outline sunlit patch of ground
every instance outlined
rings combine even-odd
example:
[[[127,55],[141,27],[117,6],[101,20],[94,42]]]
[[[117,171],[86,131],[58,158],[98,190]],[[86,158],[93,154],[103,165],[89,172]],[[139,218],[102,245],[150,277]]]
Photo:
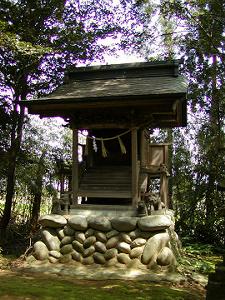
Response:
[[[0,299],[7,300],[22,299],[33,300],[38,299],[49,300],[53,299],[68,300],[83,300],[87,299],[96,300],[103,300],[137,299],[142,300],[146,299],[153,300],[203,300],[205,296],[205,290],[199,286],[182,286],[163,283],[161,284],[155,284],[147,282],[124,281],[118,280],[93,281],[84,280],[80,280],[73,278],[65,277],[65,278],[54,275],[34,274],[29,274],[6,271],[0,271]]]

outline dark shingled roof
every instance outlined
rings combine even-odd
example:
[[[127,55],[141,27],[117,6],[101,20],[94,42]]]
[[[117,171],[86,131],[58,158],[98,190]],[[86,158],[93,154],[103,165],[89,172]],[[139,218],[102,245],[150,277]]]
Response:
[[[146,105],[148,111],[153,113],[162,112],[162,106],[167,105],[170,115],[177,111],[176,121],[179,119],[177,115],[182,114],[181,119],[184,120],[173,124],[184,124],[186,119],[186,104],[185,99],[187,91],[187,83],[186,79],[178,74],[179,61],[158,61],[156,62],[150,62],[97,66],[76,68],[72,71],[67,72],[64,84],[57,88],[53,93],[42,98],[26,101],[21,101],[21,104],[27,107],[30,113],[39,114],[43,116],[54,116],[71,117],[72,113],[77,114],[85,113],[85,109],[111,107],[118,107],[138,106],[146,112]],[[157,111],[157,105],[161,106],[161,110]]]
[[[82,100],[93,98],[94,101],[96,97],[97,98],[125,96],[156,95],[186,94],[187,87],[187,83],[184,77],[178,76],[180,77],[153,77],[123,78],[109,79],[89,80],[85,81],[75,80],[61,86],[55,92],[50,95],[46,97],[42,98],[43,100],[52,99],[63,99]]]

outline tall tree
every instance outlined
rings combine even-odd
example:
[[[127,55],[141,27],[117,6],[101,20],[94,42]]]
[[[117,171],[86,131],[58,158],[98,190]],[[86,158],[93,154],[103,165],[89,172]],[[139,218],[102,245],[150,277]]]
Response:
[[[4,210],[0,225],[3,230],[7,227],[10,219],[14,189],[16,164],[21,145],[25,113],[24,108],[19,106],[20,100],[31,96],[49,93],[62,81],[63,73],[67,67],[83,62],[88,63],[97,58],[103,60],[103,52],[110,48],[105,41],[106,38],[116,39],[118,34],[123,35],[127,33],[131,34],[131,28],[135,29],[133,25],[136,21],[133,12],[127,4],[131,1],[122,1],[90,0],[86,1],[78,0],[52,0],[48,1],[40,0],[2,0],[0,6],[0,86],[4,88],[9,95],[9,106],[12,122],[8,154],[7,180],[6,197]],[[4,101],[6,96],[4,91],[1,95]]]
[[[192,155],[190,167],[192,168],[193,175],[187,190],[187,185],[183,191],[192,197],[187,204],[186,210],[197,214],[196,223],[192,220],[192,229],[197,224],[200,229],[198,232],[204,232],[204,238],[210,242],[216,233],[219,241],[223,240],[218,233],[220,226],[216,225],[220,223],[219,208],[221,204],[221,197],[216,191],[216,184],[224,179],[224,144],[225,136],[224,127],[225,102],[224,91],[225,65],[224,61],[225,55],[225,42],[224,38],[225,30],[225,3],[221,0],[207,0],[185,1],[176,0],[172,1],[168,0],[154,1],[136,1],[141,9],[154,14],[154,19],[150,13],[150,18],[146,18],[144,25],[143,42],[140,46],[141,51],[146,53],[147,58],[152,59],[159,53],[165,57],[167,53],[168,49],[163,49],[162,45],[166,39],[174,44],[173,48],[176,55],[183,59],[182,71],[187,77],[189,81],[189,91],[188,95],[189,113],[189,123],[194,125],[190,127],[195,134],[189,135],[190,141],[189,145],[191,149],[195,147],[196,151],[191,151]],[[167,30],[163,32],[157,24],[162,20],[169,20],[173,26],[167,26]],[[184,151],[188,146],[180,143],[180,146]],[[156,28],[155,33],[151,34],[151,27]],[[154,42],[155,46],[153,52],[151,47]],[[177,185],[179,177],[174,181]],[[176,193],[182,189],[176,189]],[[195,140],[190,140],[192,136]],[[175,163],[180,161],[175,159]]]

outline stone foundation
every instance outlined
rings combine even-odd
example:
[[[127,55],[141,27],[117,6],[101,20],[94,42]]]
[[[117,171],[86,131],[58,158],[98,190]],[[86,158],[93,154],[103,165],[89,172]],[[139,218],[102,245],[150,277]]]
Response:
[[[106,267],[145,268],[154,269],[160,266],[169,267],[176,265],[176,250],[178,246],[178,239],[174,229],[173,217],[168,214],[158,215],[154,215],[143,217],[113,217],[91,216],[87,217],[79,215],[70,216],[52,215],[41,216],[39,221],[41,225],[41,235],[42,239],[34,244],[33,255],[37,260],[44,261],[48,261],[53,264],[58,263],[65,264],[75,262],[85,265],[97,264]]]

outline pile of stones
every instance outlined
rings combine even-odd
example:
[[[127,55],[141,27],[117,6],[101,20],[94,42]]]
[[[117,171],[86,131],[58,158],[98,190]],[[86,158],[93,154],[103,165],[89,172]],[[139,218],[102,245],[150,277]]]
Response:
[[[178,239],[174,229],[174,224],[170,215],[155,215],[138,218],[139,217],[118,217],[114,218],[102,217],[88,217],[77,215],[66,218],[63,215],[48,215],[42,216],[39,221],[41,225],[41,240],[36,242],[34,245],[32,253],[36,260],[47,261],[54,264],[59,263],[66,264],[75,261],[84,265],[100,264],[106,267],[115,266],[142,268],[152,268],[158,266],[174,266],[176,262],[171,239],[171,236],[175,237],[175,243],[178,243]]]

